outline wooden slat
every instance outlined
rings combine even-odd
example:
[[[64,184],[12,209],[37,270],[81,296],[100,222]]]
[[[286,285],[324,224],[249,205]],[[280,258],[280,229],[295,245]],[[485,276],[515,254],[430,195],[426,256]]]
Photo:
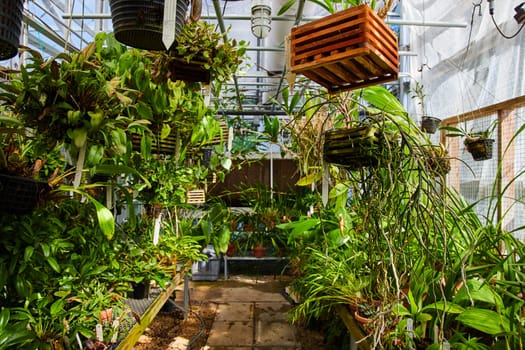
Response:
[[[187,192],[186,199],[186,203],[191,204],[202,204],[206,202],[205,190],[192,190]]]
[[[367,337],[354,317],[344,305],[337,306],[337,311],[339,315],[345,324],[348,330],[351,334],[357,345],[360,350],[369,350],[371,349],[369,341],[368,342]]]
[[[140,323],[136,323],[131,329],[127,335],[123,340],[116,348],[116,350],[132,350],[135,344],[146,329],[161,309],[165,303],[175,290],[177,286],[181,284],[183,280],[182,274],[174,276],[174,283],[171,285],[158,296],[146,310],[144,314],[141,317]]]
[[[290,64],[292,72],[302,74],[333,92],[348,90],[395,80],[398,76],[399,55],[396,35],[377,15],[368,5],[361,5],[337,13],[292,29],[290,37],[291,52]]]

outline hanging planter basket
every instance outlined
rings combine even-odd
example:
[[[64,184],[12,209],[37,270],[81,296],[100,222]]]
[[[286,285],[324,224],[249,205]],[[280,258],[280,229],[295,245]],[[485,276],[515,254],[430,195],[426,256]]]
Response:
[[[211,79],[211,74],[210,69],[206,69],[206,62],[203,58],[202,60],[195,59],[189,62],[183,57],[173,57],[173,55],[168,66],[168,69],[170,73],[170,80],[175,81],[179,80],[187,82],[200,82],[205,84],[210,83]]]
[[[304,25],[292,28],[290,40],[291,59],[290,63],[291,71],[295,73],[300,73],[328,89],[331,93],[379,84],[389,81],[397,80],[399,60],[397,36],[368,5],[363,4],[308,23]]]
[[[430,134],[434,134],[437,130],[441,122],[441,119],[434,117],[424,115],[426,116],[422,116],[421,125],[421,129],[425,132]]]
[[[24,4],[23,0],[5,0],[0,3],[0,60],[10,59],[17,54],[19,45],[19,40],[21,32],[23,5]]]
[[[472,156],[475,161],[487,160],[492,158],[493,150],[493,145],[495,141],[494,139],[477,139],[470,141],[466,141],[465,144],[467,150]]]
[[[43,181],[39,181],[29,178],[4,174],[0,174],[0,213],[17,214],[27,214],[33,211],[33,210],[42,199],[51,189],[48,183]]]
[[[336,164],[354,170],[364,167],[377,165],[379,152],[381,147],[380,136],[377,128],[369,126],[362,126],[353,128],[339,129],[332,130],[325,132],[325,138],[323,150],[324,160],[330,163]]]
[[[111,16],[115,37],[119,42],[132,47],[149,50],[169,50],[164,45],[162,41],[164,10],[164,0],[110,0]],[[178,0],[175,27],[175,38],[180,34],[186,15],[189,4],[189,0]]]

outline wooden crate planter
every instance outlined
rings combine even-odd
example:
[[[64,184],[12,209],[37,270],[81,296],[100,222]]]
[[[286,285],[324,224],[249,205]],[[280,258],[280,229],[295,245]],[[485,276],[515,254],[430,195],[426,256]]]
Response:
[[[186,203],[189,204],[203,204],[207,201],[206,200],[205,190],[200,189],[198,190],[193,190],[187,191],[186,198],[187,196]]]
[[[177,141],[176,136],[174,134],[160,140],[156,135],[152,141],[151,152],[154,154],[171,154],[175,153]],[[142,135],[136,134],[132,134],[132,140],[133,150],[137,151],[141,151],[141,143]]]
[[[325,139],[323,149],[324,159],[325,161],[346,167],[351,170],[355,170],[367,166],[373,166],[377,164],[377,157],[381,147],[380,136],[377,128],[373,127],[372,131],[369,126],[363,126],[359,127],[330,130],[325,133]]]
[[[291,29],[290,43],[291,59],[290,65],[292,72],[302,74],[310,79],[327,88],[331,93],[365,87],[371,85],[375,85],[390,81],[397,80],[399,59],[397,36],[369,6],[364,4],[328,16]]]

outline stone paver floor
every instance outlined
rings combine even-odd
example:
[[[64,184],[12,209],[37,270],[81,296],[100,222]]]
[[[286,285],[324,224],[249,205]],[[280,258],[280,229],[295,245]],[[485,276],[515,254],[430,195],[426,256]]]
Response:
[[[232,276],[227,280],[220,280],[211,282],[191,281],[189,285],[190,302],[205,301],[216,307],[215,318],[204,350],[319,350],[323,348],[318,345],[304,343],[304,329],[299,336],[298,327],[291,325],[287,318],[287,313],[291,307],[290,303],[283,298],[281,291],[288,285],[286,277],[262,276]],[[315,333],[307,339],[320,339],[321,335]]]

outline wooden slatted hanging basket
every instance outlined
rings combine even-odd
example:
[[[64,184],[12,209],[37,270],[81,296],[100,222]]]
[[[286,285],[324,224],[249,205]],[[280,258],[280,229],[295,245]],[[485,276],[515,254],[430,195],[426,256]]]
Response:
[[[356,170],[364,167],[377,165],[378,161],[378,156],[382,147],[380,130],[373,126],[359,126],[359,127],[336,129],[326,131],[324,135],[325,139],[323,149],[323,157],[326,162],[331,163],[345,167],[351,170]]]
[[[290,44],[290,68],[293,73],[299,73],[327,88],[332,93],[375,85],[390,81],[397,80],[399,63],[398,42],[397,36],[375,12],[368,5],[364,4],[336,13],[291,29]]]

